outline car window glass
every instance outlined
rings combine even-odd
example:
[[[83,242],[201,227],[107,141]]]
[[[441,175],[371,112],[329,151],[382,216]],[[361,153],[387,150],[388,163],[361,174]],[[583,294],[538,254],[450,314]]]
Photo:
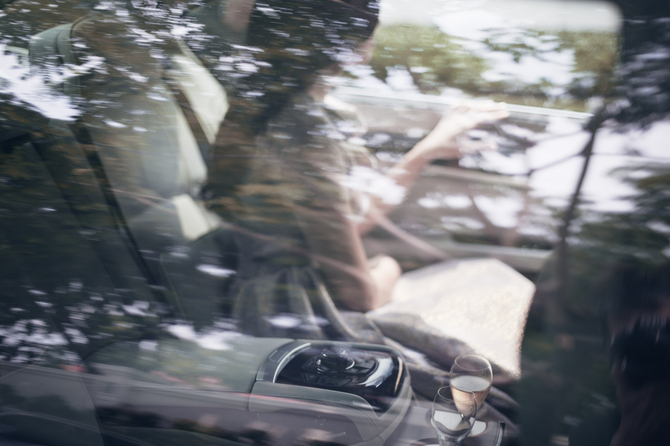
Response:
[[[206,2],[46,1],[0,1],[0,440],[28,444],[408,444],[437,442],[427,416],[436,389],[449,383],[451,365],[459,354],[478,353],[492,361],[493,386],[478,419],[486,433],[463,444],[493,444],[504,431],[502,444],[644,444],[663,444],[667,417],[668,159],[668,11],[654,2],[573,2],[389,0],[215,0]]]

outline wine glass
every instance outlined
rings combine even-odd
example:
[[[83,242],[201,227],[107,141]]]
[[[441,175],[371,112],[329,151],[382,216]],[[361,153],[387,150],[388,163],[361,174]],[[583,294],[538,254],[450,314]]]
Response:
[[[455,392],[471,392],[475,395],[478,409],[480,408],[489,392],[492,384],[492,368],[490,362],[485,358],[481,356],[472,354],[457,356],[451,369],[450,378],[450,383]]]
[[[465,391],[459,391],[454,394],[451,386],[440,387],[436,394],[433,403],[431,415],[431,422],[436,432],[440,446],[458,446],[469,434],[475,421],[477,407],[476,400],[474,393]]]

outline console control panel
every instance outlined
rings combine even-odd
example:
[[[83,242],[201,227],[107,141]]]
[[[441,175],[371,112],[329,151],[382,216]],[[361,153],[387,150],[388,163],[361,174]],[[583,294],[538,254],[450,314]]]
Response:
[[[374,346],[359,347],[308,345],[291,355],[278,372],[274,381],[275,383],[326,389],[355,394],[365,399],[377,413],[383,413],[389,408],[398,394],[406,373],[402,358],[390,351],[376,350]]]

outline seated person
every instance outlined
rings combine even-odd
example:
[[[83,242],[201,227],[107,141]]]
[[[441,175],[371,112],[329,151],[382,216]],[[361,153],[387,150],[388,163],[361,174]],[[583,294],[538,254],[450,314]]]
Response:
[[[234,318],[241,332],[259,336],[272,336],[390,343],[362,313],[388,303],[395,282],[401,272],[398,263],[388,256],[368,261],[360,237],[398,202],[364,194],[351,185],[362,170],[399,189],[410,188],[424,167],[437,158],[457,158],[463,154],[457,138],[482,123],[507,117],[504,105],[487,102],[457,106],[433,130],[386,173],[374,173],[374,160],[349,132],[351,127],[339,109],[330,105],[327,96],[332,78],[341,75],[345,64],[367,62],[371,55],[378,6],[376,2],[322,0],[307,8],[302,2],[274,1],[256,5],[250,16],[245,44],[234,57],[246,62],[238,67],[236,88],[228,97],[230,107],[213,148],[211,169],[202,193],[208,208],[234,223],[241,260],[236,273],[237,284],[231,295]],[[447,382],[447,371],[423,365],[409,366],[417,386],[424,385],[423,393],[432,398],[437,385]],[[447,370],[454,357],[469,350],[458,341],[442,335],[438,343],[442,365]],[[478,148],[491,147],[483,141]],[[497,394],[509,404],[509,397]],[[420,335],[431,339],[427,330]]]
[[[377,22],[378,2],[357,1],[343,2],[330,0],[320,2],[311,9],[292,2],[271,3],[272,14],[264,7],[256,7],[250,16],[244,55],[257,67],[250,73],[242,73],[230,101],[230,109],[215,144],[213,167],[206,190],[210,208],[237,221],[241,226],[273,239],[276,249],[266,246],[246,250],[255,253],[253,262],[261,265],[266,274],[251,273],[249,277],[266,277],[270,263],[283,268],[285,260],[276,260],[290,250],[302,253],[309,262],[318,262],[317,270],[329,295],[341,307],[362,312],[377,308],[389,301],[394,282],[401,273],[397,262],[389,257],[382,257],[368,263],[360,236],[375,225],[375,220],[389,211],[396,202],[385,202],[381,197],[362,194],[346,185],[356,180],[357,167],[375,167],[364,147],[353,143],[336,111],[324,101],[330,88],[329,79],[341,75],[345,64],[368,62],[374,45],[373,35]],[[424,167],[435,159],[458,158],[462,153],[458,143],[459,136],[483,122],[505,118],[507,114],[503,105],[488,102],[458,106],[443,118],[433,131],[384,174],[388,183],[405,189],[411,186]]]

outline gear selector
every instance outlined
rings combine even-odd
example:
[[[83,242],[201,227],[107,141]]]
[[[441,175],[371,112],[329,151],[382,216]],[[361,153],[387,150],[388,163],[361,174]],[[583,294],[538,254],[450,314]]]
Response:
[[[402,357],[395,349],[380,345],[313,340],[295,340],[278,347],[268,354],[258,370],[252,393],[263,398],[255,399],[249,405],[251,410],[267,411],[288,410],[280,398],[317,405],[333,416],[341,416],[355,427],[355,431],[339,423],[332,426],[319,421],[319,429],[331,430],[339,435],[361,436],[359,440],[351,440],[351,444],[366,444],[378,446],[388,438],[407,412],[412,396],[409,374]]]
[[[357,395],[365,399],[377,411],[384,412],[390,403],[396,396],[405,373],[402,358],[385,350],[370,347],[330,345],[323,346],[311,345],[296,353],[284,366],[278,374],[275,382],[285,384],[339,391]]]
[[[340,372],[351,369],[355,365],[355,361],[351,358],[350,358],[348,353],[344,348],[336,347],[330,347],[321,351],[320,356],[316,361],[316,365],[317,371],[324,373],[331,372]]]

